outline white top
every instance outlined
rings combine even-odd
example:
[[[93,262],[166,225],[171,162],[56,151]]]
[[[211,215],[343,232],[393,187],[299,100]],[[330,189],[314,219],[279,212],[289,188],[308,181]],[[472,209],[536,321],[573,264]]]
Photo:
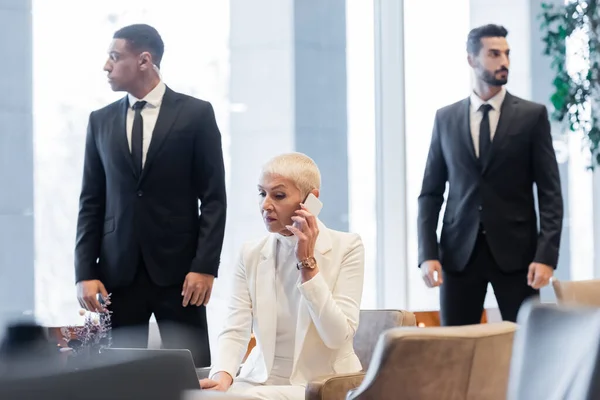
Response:
[[[359,235],[330,230],[318,220],[319,231],[314,250],[319,270],[310,280],[297,286],[300,297],[295,337],[294,368],[288,380],[290,384],[304,386],[316,377],[338,373],[348,373],[360,371],[362,366],[353,349],[353,340],[358,324],[364,277],[364,247]],[[223,330],[219,337],[215,360],[209,376],[223,370],[236,377],[243,356],[246,352],[251,332],[255,335],[257,343],[235,379],[264,385],[271,376],[275,353],[278,307],[276,281],[278,242],[276,234],[269,234],[262,239],[244,244],[234,272],[228,314]]]
[[[290,385],[289,379],[292,373],[298,312],[301,299],[301,294],[297,286],[300,276],[300,272],[296,266],[297,262],[294,250],[298,239],[295,235],[287,237],[277,234],[277,244],[275,268],[275,278],[277,313],[275,352],[273,365],[269,379],[269,384],[282,385]]]
[[[142,167],[145,163],[152,136],[158,117],[163,98],[166,91],[166,86],[161,80],[157,86],[142,99],[138,99],[132,95],[128,94],[129,105],[127,113],[126,122],[127,138],[129,146],[129,150],[131,151],[132,130],[133,126],[135,112],[132,107],[136,102],[141,100],[148,102],[141,111],[141,115],[143,120],[143,144]]]
[[[506,95],[506,91],[503,86],[500,92],[486,102],[481,99],[475,92],[472,92],[470,96],[470,129],[476,156],[479,157],[479,139],[480,127],[483,116],[483,112],[479,110],[482,104],[488,104],[492,106],[492,108],[489,112],[489,119],[491,136],[490,141],[492,141],[496,131],[500,117],[501,107]]]

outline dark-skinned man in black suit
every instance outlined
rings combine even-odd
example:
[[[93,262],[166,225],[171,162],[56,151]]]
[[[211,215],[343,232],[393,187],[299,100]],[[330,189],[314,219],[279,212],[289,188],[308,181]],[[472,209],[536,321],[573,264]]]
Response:
[[[154,314],[159,326],[163,346],[169,348],[189,348],[198,367],[211,365],[205,306],[210,298],[214,279],[217,275],[224,234],[226,215],[225,176],[220,133],[210,103],[173,91],[162,82],[159,71],[164,45],[159,33],[148,25],[139,24],[125,27],[115,33],[109,49],[109,56],[104,67],[112,90],[127,92],[126,97],[90,114],[87,134],[75,253],[75,269],[79,303],[90,311],[106,311],[96,296],[111,295],[108,307],[112,312],[113,347],[147,347],[149,318]]]
[[[426,284],[431,287],[440,286],[440,304],[442,325],[458,325],[477,324],[481,319],[488,283],[492,285],[503,320],[515,321],[520,307],[524,300],[539,293],[540,288],[547,285],[557,265],[563,216],[563,205],[559,175],[546,107],[520,98],[507,92],[504,87],[508,79],[510,50],[506,39],[507,29],[496,25],[487,25],[471,30],[467,44],[468,61],[475,74],[475,85],[470,97],[437,111],[419,202],[418,223],[419,262]],[[449,187],[439,244],[436,231],[447,182]],[[538,230],[534,196],[534,184],[537,189],[540,226]]]

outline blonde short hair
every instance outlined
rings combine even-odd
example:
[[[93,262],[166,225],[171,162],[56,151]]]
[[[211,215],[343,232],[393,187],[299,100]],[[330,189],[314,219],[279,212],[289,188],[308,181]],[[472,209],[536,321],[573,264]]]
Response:
[[[321,177],[319,169],[314,161],[306,155],[298,152],[281,154],[268,161],[262,168],[261,175],[278,175],[285,178],[290,179],[301,192],[303,196],[307,196],[314,189],[320,190],[321,182]]]

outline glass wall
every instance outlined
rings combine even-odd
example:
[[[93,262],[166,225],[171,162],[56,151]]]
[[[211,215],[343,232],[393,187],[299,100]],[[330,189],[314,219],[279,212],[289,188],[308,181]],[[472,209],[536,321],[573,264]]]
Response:
[[[245,113],[244,105],[230,102],[230,1],[150,0],[111,0],[90,3],[73,0],[33,0],[33,40],[34,118],[36,315],[46,325],[63,325],[78,320],[73,268],[73,252],[86,127],[89,113],[123,96],[110,90],[103,69],[107,49],[114,31],[127,24],[143,22],[156,26],[167,46],[161,70],[163,78],[171,88],[209,101],[213,104],[222,134],[229,190],[232,172],[230,122],[231,113]],[[417,203],[436,109],[467,97],[470,89],[470,70],[466,61],[465,42],[471,23],[472,0],[432,0],[425,18],[422,3],[404,0],[404,42],[406,187],[402,187],[407,203],[405,214],[408,255],[399,255],[398,265],[377,265],[377,221],[375,209],[378,193],[376,187],[374,48],[375,17],[373,0],[346,1],[346,42],[349,229],[362,235],[366,251],[366,268],[362,308],[375,308],[377,304],[376,271],[392,268],[406,268],[408,280],[401,284],[408,289],[408,309],[438,309],[438,290],[425,288],[417,265]],[[570,260],[573,280],[592,277],[593,237],[591,179],[578,137],[571,135],[568,139],[570,219],[565,226],[572,234]],[[237,251],[235,240],[226,239],[222,260],[225,272],[233,262]],[[208,313],[214,317],[220,314],[227,296],[217,291]],[[270,153],[290,150],[274,139]],[[516,41],[527,38],[512,37],[511,42],[516,47]]]
[[[566,130],[567,153],[565,157],[569,164],[568,184],[568,193],[564,194],[569,197],[569,213],[570,217],[564,229],[570,229],[571,240],[570,257],[570,271],[572,280],[592,279],[594,275],[594,265],[593,261],[594,251],[594,219],[589,217],[594,213],[593,200],[593,172],[587,168],[591,163],[591,159],[589,151],[583,147],[583,132],[572,133]],[[585,75],[589,67],[587,46],[589,37],[584,31],[576,31],[567,41],[567,69],[574,77],[579,73]]]
[[[427,13],[425,19],[423,5],[416,1],[404,1],[405,65],[406,149],[407,177],[406,176],[408,257],[407,263],[408,273],[409,306],[411,310],[424,309],[438,309],[439,289],[428,289],[423,282],[418,266],[417,219],[417,201],[420,191],[433,125],[435,113],[438,109],[467,97],[469,93],[469,68],[466,60],[465,45],[469,27],[469,0],[457,0],[453,1],[435,0],[428,3],[428,9],[436,11]]]
[[[86,2],[72,0],[42,1],[33,2],[34,60],[34,143],[35,162],[36,314],[42,323],[55,326],[73,322],[78,319],[78,306],[74,284],[73,255],[87,120],[90,112],[122,97],[123,93],[112,93],[103,70],[112,34],[122,26],[143,21],[156,27],[165,42],[165,56],[161,68],[163,79],[171,88],[209,101],[213,104],[222,134],[226,164],[228,159],[228,114],[227,87],[229,75],[228,52],[228,29],[229,20],[228,1],[208,2],[195,2],[182,0],[141,2],[133,0]]]
[[[374,60],[374,8],[372,0],[346,2],[347,42],[348,117],[348,142],[349,172],[350,230],[361,234],[365,248],[365,280],[362,304],[362,308],[376,308],[376,258],[377,252],[376,229],[376,190],[375,151]]]

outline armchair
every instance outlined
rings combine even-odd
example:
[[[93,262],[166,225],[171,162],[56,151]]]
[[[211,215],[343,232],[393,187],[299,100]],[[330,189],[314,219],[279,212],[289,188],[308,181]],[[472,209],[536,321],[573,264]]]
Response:
[[[354,349],[365,371],[369,366],[380,335],[385,331],[389,329],[405,326],[415,327],[416,323],[415,315],[411,312],[399,310],[361,310],[359,320],[359,326],[354,339]],[[359,386],[363,380],[366,373],[362,372],[347,374],[338,374],[325,376],[308,383],[306,390],[306,400],[344,400],[348,391]]]
[[[513,339],[517,324],[509,322],[452,327],[412,328],[402,328],[388,330],[380,337],[371,362],[361,385],[348,395],[347,400],[428,399],[467,400],[505,400],[506,395]]]

